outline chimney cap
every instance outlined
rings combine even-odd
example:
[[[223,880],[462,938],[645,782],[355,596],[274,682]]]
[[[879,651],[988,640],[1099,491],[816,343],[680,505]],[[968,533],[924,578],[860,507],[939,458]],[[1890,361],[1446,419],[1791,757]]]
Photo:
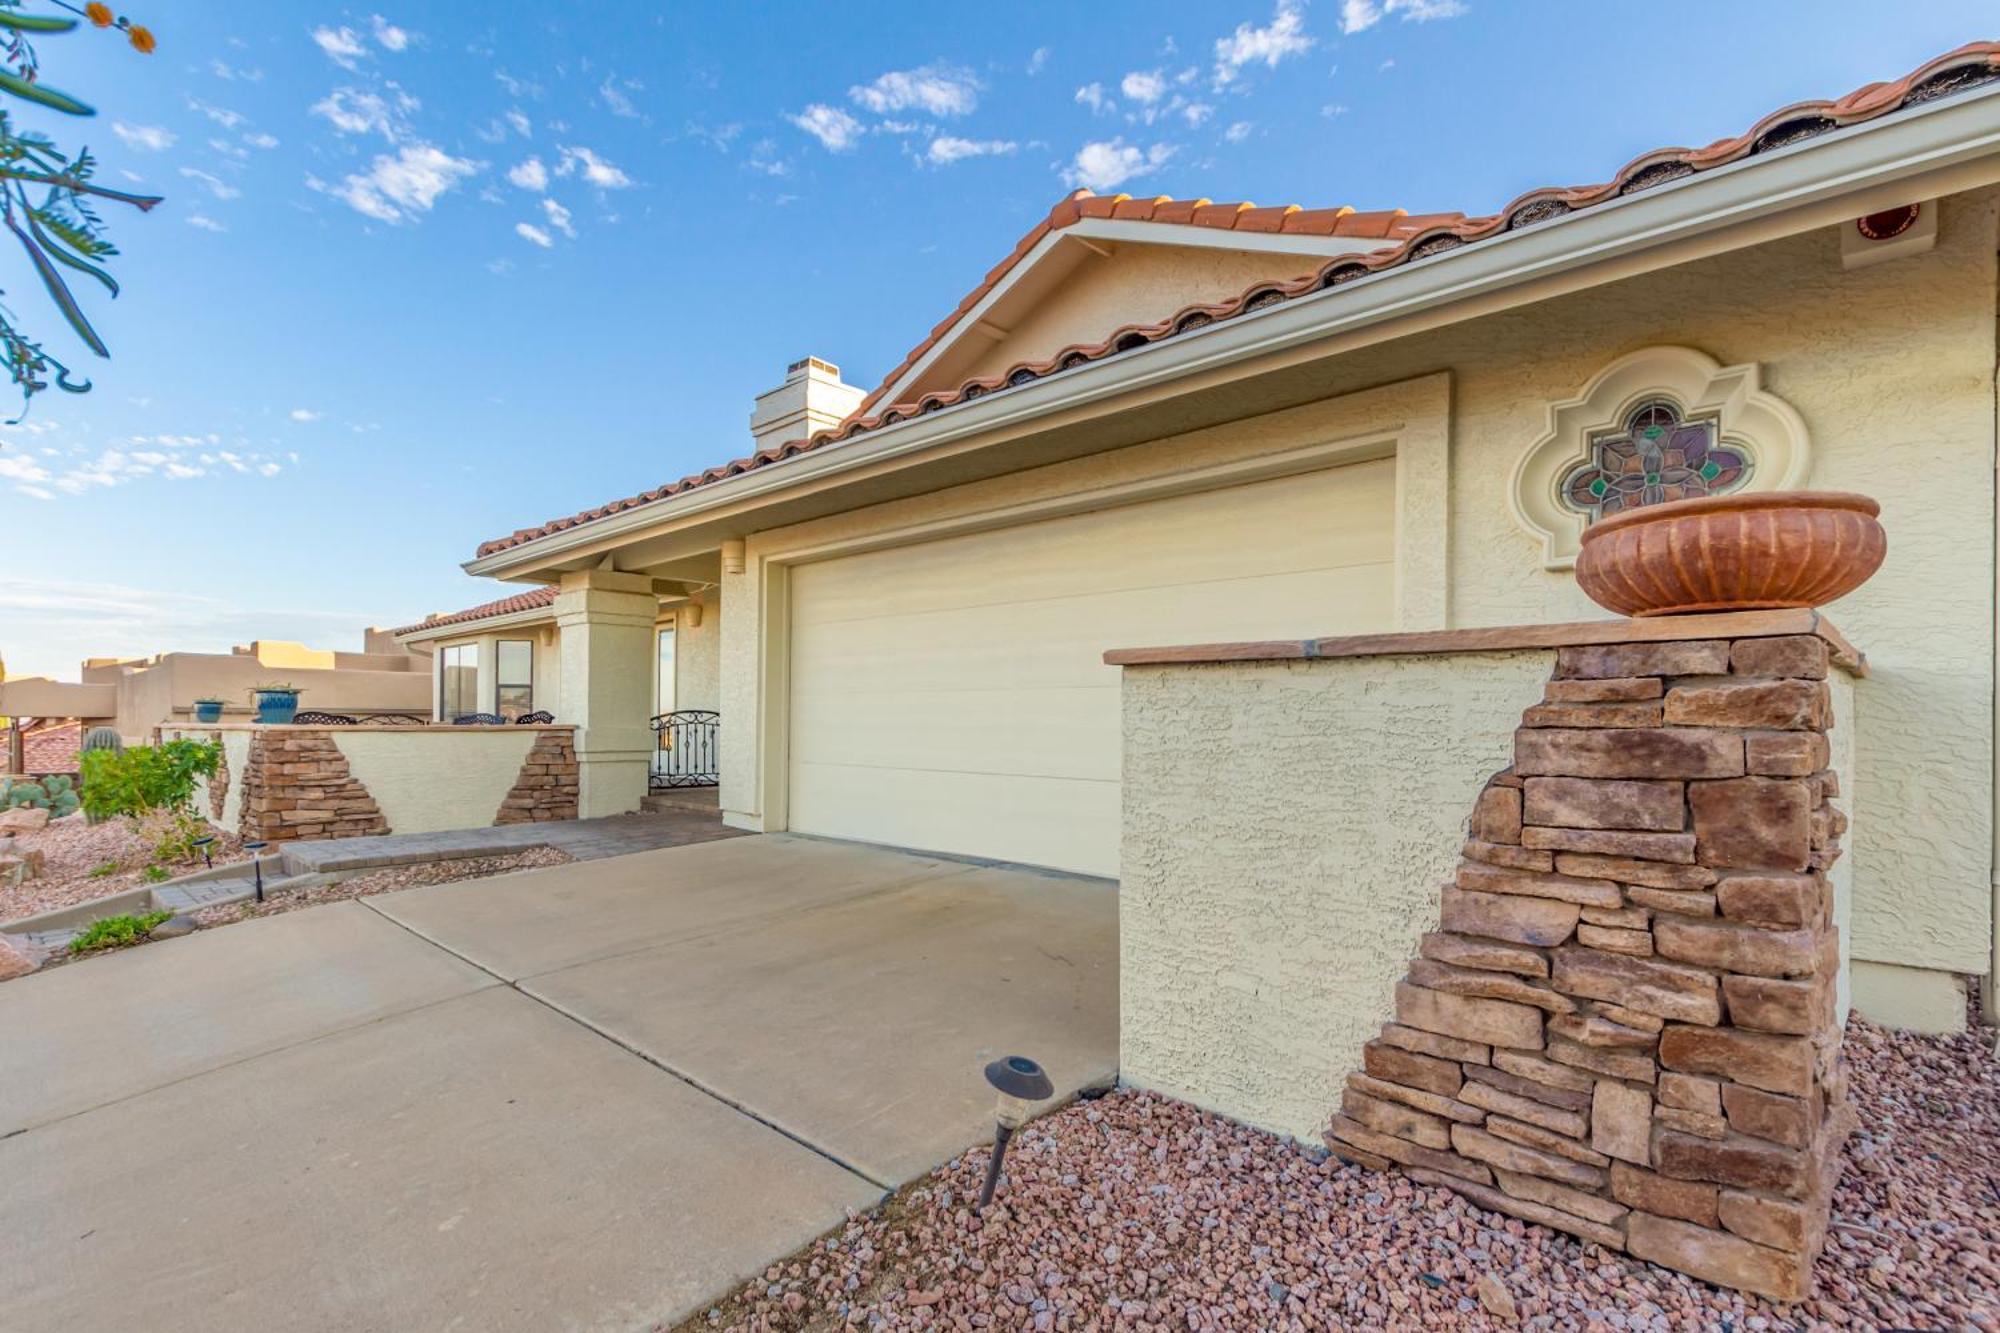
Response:
[[[840,378],[840,370],[837,365],[820,358],[809,356],[789,364],[785,370],[788,378],[802,371],[816,369],[824,372],[836,380]]]

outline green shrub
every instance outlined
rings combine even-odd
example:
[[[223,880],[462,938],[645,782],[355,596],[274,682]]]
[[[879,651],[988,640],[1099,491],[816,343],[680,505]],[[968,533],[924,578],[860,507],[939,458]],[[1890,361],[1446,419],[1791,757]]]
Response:
[[[115,860],[106,860],[92,867],[87,873],[89,878],[105,878],[117,874],[121,868],[120,864]]]
[[[82,807],[93,819],[122,815],[138,816],[157,810],[180,812],[191,807],[200,779],[213,776],[222,764],[220,743],[179,739],[156,746],[134,747],[123,751],[93,750],[82,753]]]
[[[171,917],[172,912],[158,911],[139,916],[125,914],[102,919],[93,923],[70,941],[70,953],[77,954],[129,946],[140,941],[157,925]]]
[[[165,881],[171,878],[171,872],[163,865],[157,863],[147,864],[142,873],[143,877],[147,882],[156,883]]]

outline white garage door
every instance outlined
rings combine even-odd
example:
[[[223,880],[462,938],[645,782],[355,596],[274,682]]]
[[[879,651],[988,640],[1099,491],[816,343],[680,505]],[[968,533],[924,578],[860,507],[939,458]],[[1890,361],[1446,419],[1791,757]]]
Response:
[[[1107,648],[1381,631],[1392,627],[1393,460],[1377,461],[809,564],[793,570],[789,823],[797,831],[1107,875],[1117,874],[1120,806],[1120,674],[1100,661]]]

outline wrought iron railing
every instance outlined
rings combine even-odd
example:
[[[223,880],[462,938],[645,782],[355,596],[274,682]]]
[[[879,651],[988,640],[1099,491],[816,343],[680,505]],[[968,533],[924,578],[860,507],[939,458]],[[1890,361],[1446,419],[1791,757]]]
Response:
[[[686,787],[709,787],[719,785],[718,762],[719,713],[707,710],[680,710],[653,717],[650,725],[656,738],[650,768],[649,788],[655,790]]]

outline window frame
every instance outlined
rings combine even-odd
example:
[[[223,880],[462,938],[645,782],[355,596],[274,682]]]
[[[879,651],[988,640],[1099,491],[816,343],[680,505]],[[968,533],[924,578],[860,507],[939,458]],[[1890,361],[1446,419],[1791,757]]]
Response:
[[[441,646],[439,650],[439,721],[449,723],[456,717],[476,713],[479,694],[478,679],[481,667],[481,641],[474,640]],[[453,671],[467,671],[471,673],[470,685],[461,701],[465,706],[453,706]],[[454,660],[459,654],[470,654],[470,665]]]
[[[495,655],[495,673],[493,691],[493,713],[511,721],[516,717],[534,711],[535,640],[519,638],[499,638],[494,639]],[[525,680],[511,681],[505,678],[504,649],[510,645],[519,645],[526,650],[526,663],[527,671]],[[510,716],[503,707],[502,692],[511,688],[523,688],[527,690],[526,703],[517,713]]]

